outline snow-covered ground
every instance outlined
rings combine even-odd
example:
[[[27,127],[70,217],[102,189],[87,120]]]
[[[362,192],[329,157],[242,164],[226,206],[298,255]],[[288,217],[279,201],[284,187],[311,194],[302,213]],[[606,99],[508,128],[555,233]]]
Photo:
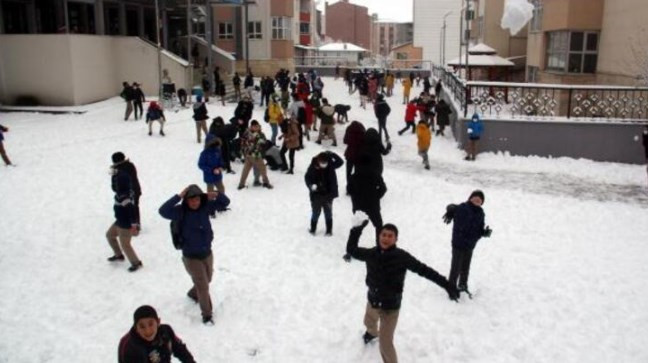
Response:
[[[155,305],[163,321],[172,325],[199,362],[380,362],[377,343],[364,346],[361,339],[366,294],[364,265],[357,261],[347,264],[342,259],[351,218],[350,199],[344,195],[345,177],[343,168],[338,171],[341,195],[334,203],[334,237],[323,237],[323,219],[316,238],[306,232],[311,209],[303,176],[310,158],[325,148],[342,153],[344,147],[319,146],[311,141],[298,153],[295,176],[269,172],[274,191],[255,187],[236,191],[239,174],[225,176],[232,210],[213,219],[215,271],[211,292],[215,307],[215,326],[202,326],[198,307],[184,295],[192,284],[170,239],[168,224],[156,211],[167,198],[191,183],[203,184],[196,162],[202,146],[197,144],[189,110],[168,114],[166,137],[148,136],[144,122],[122,122],[123,105],[118,98],[92,105],[84,115],[0,114],[0,122],[11,129],[4,142],[16,168],[0,168],[0,246],[0,362],[115,362],[119,338],[131,327],[133,309],[142,304]],[[393,109],[388,124],[395,148],[385,159],[385,179],[389,190],[383,200],[383,220],[395,223],[400,229],[399,245],[445,275],[449,271],[451,227],[441,223],[446,204],[464,201],[474,188],[484,189],[486,221],[494,230],[492,238],[480,241],[475,252],[469,285],[476,299],[451,302],[443,290],[415,274],[408,274],[395,343],[401,362],[648,362],[648,263],[648,197],[645,167],[560,158],[513,157],[501,154],[481,154],[476,162],[465,162],[451,137],[433,138],[430,154],[432,170],[424,170],[417,155],[414,135],[397,136],[404,114],[400,87],[389,101]],[[143,231],[133,244],[145,267],[136,273],[126,272],[127,263],[108,263],[105,259],[112,254],[103,235],[113,220],[109,170],[111,153],[121,150],[137,165],[143,190],[141,203]],[[341,81],[326,80],[325,93],[332,102],[352,104],[350,118],[376,127],[372,111],[358,109],[357,93],[350,97]],[[234,106],[209,105],[210,116],[231,116]],[[371,246],[371,226],[367,228],[360,245]],[[263,108],[256,108],[255,117],[262,121]],[[336,131],[341,145],[343,126]]]

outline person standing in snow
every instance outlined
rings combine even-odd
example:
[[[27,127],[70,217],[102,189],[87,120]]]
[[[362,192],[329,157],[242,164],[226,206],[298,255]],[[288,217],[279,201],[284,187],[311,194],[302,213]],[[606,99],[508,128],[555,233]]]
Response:
[[[135,120],[139,120],[143,115],[143,105],[146,101],[145,97],[138,83],[134,81],[133,86],[133,90],[134,100],[133,98],[134,112]]]
[[[0,155],[2,158],[6,166],[8,166],[13,165],[8,157],[4,145],[4,133],[9,131],[9,128],[6,127],[2,125],[0,125]]]
[[[417,140],[418,154],[422,158],[425,169],[429,170],[430,168],[428,156],[428,152],[431,142],[431,132],[426,122],[422,120],[418,124],[416,130]]]
[[[364,248],[358,246],[362,231],[369,221],[359,219],[350,231],[346,249],[349,256],[366,263],[367,274],[365,279],[368,290],[364,322],[366,331],[362,337],[366,345],[378,336],[381,356],[384,363],[398,363],[397,355],[393,342],[395,329],[397,324],[400,310],[406,272],[411,271],[433,282],[444,289],[451,300],[457,301],[458,293],[453,285],[449,283],[447,279],[436,271],[418,260],[406,251],[396,246],[398,239],[398,228],[392,224],[386,224],[381,228],[378,240],[371,248]]]
[[[133,111],[133,102],[135,98],[135,94],[133,89],[127,82],[123,82],[123,89],[120,95],[124,100],[126,103],[126,107],[124,121],[127,121]]]
[[[209,133],[221,139],[221,154],[223,165],[223,167],[228,174],[235,174],[231,167],[230,156],[231,158],[231,144],[235,138],[239,130],[238,125],[231,123],[225,124],[223,119],[220,116],[213,119],[209,129]]]
[[[288,109],[287,110],[287,115],[285,115],[298,123],[299,127],[299,148],[303,150],[303,130],[302,125],[306,124],[306,118],[305,103],[300,98],[298,94],[294,93],[292,94],[293,100]]]
[[[201,131],[205,133],[205,136],[208,132],[206,122],[207,119],[209,119],[208,113],[206,105],[201,96],[197,96],[196,101],[193,106],[193,114],[194,112],[193,118],[195,122],[197,141],[197,143],[201,143]]]
[[[358,121],[352,121],[350,125],[346,128],[343,140],[347,147],[344,153],[346,161],[346,178],[347,182],[346,191],[347,195],[350,194],[350,186],[349,188],[352,173],[358,161],[360,151],[363,144],[366,130],[363,124]]]
[[[130,186],[133,192],[135,209],[135,218],[138,231],[141,229],[139,203],[142,193],[140,183],[138,179],[137,170],[134,164],[130,160],[125,158],[125,155],[121,152],[115,152],[111,158],[113,163],[111,167],[117,172],[124,171],[130,179]],[[113,191],[117,191],[116,179],[113,178],[112,183]]]
[[[336,169],[340,168],[344,162],[338,155],[329,151],[327,152],[322,152],[312,159],[311,163],[305,175],[305,182],[308,189],[311,204],[312,212],[309,232],[314,236],[321,211],[324,211],[326,230],[325,234],[328,236],[332,235],[333,222],[332,207],[333,200],[339,196]]]
[[[374,111],[378,121],[379,129],[379,134],[382,141],[382,137],[383,131],[385,134],[385,141],[389,143],[389,135],[386,126],[387,118],[391,111],[391,109],[389,105],[382,94],[379,94],[376,99],[376,103],[374,105]]]
[[[415,126],[414,124],[416,116],[417,108],[416,102],[415,100],[411,100],[407,105],[405,115],[405,122],[406,126],[397,133],[402,136],[402,134],[411,128],[413,134],[415,131]]]
[[[245,158],[245,162],[238,187],[239,190],[245,188],[245,184],[249,173],[252,168],[256,168],[261,176],[263,182],[262,186],[268,189],[272,189],[273,187],[269,181],[263,155],[266,142],[266,138],[261,129],[260,125],[257,120],[252,120],[250,127],[241,138],[241,149]]]
[[[178,194],[173,196],[159,208],[159,213],[163,218],[180,222],[180,228],[182,239],[182,259],[186,270],[191,277],[193,284],[192,288],[186,293],[188,297],[199,304],[204,324],[213,324],[213,309],[212,302],[209,292],[209,287],[213,274],[213,257],[212,250],[213,232],[209,217],[217,211],[224,211],[230,203],[229,198],[223,193],[214,192],[205,194],[197,185],[191,184]]]
[[[270,102],[267,109],[267,114],[268,118],[267,120],[270,125],[271,129],[271,138],[270,140],[275,146],[278,133],[278,130],[284,118],[283,111],[276,98],[274,95],[270,98]]]
[[[280,152],[283,167],[288,174],[294,174],[295,153],[299,148],[299,126],[296,120],[292,118],[289,118],[282,122],[282,134],[278,139],[283,139],[283,143]],[[288,167],[288,163],[286,159],[286,155],[287,151],[289,155],[289,169]]]
[[[403,104],[407,104],[409,103],[409,99],[412,86],[412,82],[411,79],[406,77],[400,82],[402,82],[403,90]]]
[[[113,167],[112,186],[115,193],[113,211],[114,209],[115,220],[106,232],[106,238],[113,252],[113,256],[106,259],[110,262],[123,261],[125,254],[131,265],[128,269],[129,272],[134,272],[144,266],[132,247],[131,242],[132,237],[138,235],[138,225],[136,220],[135,211],[134,196],[131,179],[125,170]],[[114,154],[113,160],[117,159]]]
[[[474,161],[476,157],[477,151],[477,145],[480,139],[483,132],[483,123],[479,114],[475,113],[472,117],[470,122],[468,122],[467,127],[467,133],[469,138],[467,148],[467,154],[464,160]]]
[[[335,110],[333,106],[331,106],[326,98],[322,98],[322,104],[318,116],[320,117],[321,121],[319,134],[316,143],[320,145],[324,136],[333,140],[332,146],[337,146],[337,141],[335,133],[335,123],[334,116]]]
[[[446,207],[446,212],[443,217],[444,222],[448,224],[454,221],[452,235],[452,260],[450,273],[448,279],[452,286],[456,286],[460,292],[466,292],[470,298],[471,294],[468,289],[468,279],[473,251],[478,241],[483,237],[489,238],[492,232],[488,226],[484,227],[484,222],[485,216],[482,206],[485,200],[484,193],[480,190],[475,190],[470,195],[467,201],[458,205],[451,204]],[[457,279],[459,282],[457,286]]]
[[[444,99],[440,99],[438,103],[435,105],[435,109],[437,117],[437,122],[438,128],[436,132],[437,137],[439,135],[444,136],[444,131],[446,126],[450,124],[449,116],[452,112],[449,106]]]
[[[203,173],[203,179],[206,184],[208,194],[211,193],[216,189],[220,193],[225,193],[225,188],[223,182],[223,166],[221,148],[222,141],[213,134],[208,133],[206,137],[205,147],[201,153],[198,162],[198,166]]]
[[[239,75],[236,71],[232,79],[232,83],[234,88],[235,96],[236,101],[239,101],[241,98],[241,80]]]
[[[171,326],[164,324],[160,324],[160,320],[155,309],[147,304],[139,307],[135,310],[133,318],[134,322],[128,333],[121,338],[118,348],[118,363],[147,363],[151,362],[164,363],[170,363],[173,355],[183,363],[195,363],[194,358],[180,338],[176,336]]]
[[[149,130],[148,135],[152,137],[152,126],[153,122],[159,122],[160,126],[160,136],[166,136],[163,130],[164,124],[166,120],[163,111],[157,102],[152,101],[149,105],[146,116],[146,121],[148,124]]]

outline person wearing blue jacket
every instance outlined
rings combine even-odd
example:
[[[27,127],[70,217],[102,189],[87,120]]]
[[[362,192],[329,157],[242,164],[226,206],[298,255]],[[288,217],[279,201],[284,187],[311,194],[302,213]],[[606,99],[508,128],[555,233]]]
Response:
[[[208,133],[206,137],[205,147],[201,153],[198,162],[198,167],[203,171],[203,179],[207,187],[207,192],[214,192],[215,187],[219,193],[225,193],[225,188],[223,182],[223,162],[221,150],[221,139],[212,134]]]
[[[159,208],[160,215],[166,219],[180,221],[180,227],[182,239],[182,259],[186,270],[193,280],[193,287],[188,291],[187,296],[199,304],[204,324],[213,324],[212,313],[212,305],[209,290],[209,284],[212,280],[213,270],[213,258],[211,246],[214,238],[209,216],[217,211],[224,211],[230,203],[229,198],[223,193],[214,192],[204,193],[197,185],[193,184],[187,187],[179,194],[173,196]]]
[[[479,114],[474,113],[470,121],[467,125],[467,132],[469,140],[468,145],[467,151],[467,155],[463,160],[470,160],[474,161],[476,157],[477,151],[477,144],[480,139],[483,132],[483,123],[481,118]]]
[[[467,201],[458,205],[452,204],[448,205],[446,209],[446,213],[443,217],[445,223],[448,224],[454,220],[452,235],[452,257],[451,268],[448,279],[451,285],[457,287],[458,291],[467,293],[469,297],[471,296],[467,285],[473,251],[478,241],[483,237],[490,237],[492,231],[488,226],[484,227],[484,222],[485,216],[482,206],[485,200],[484,193],[480,190],[475,190],[470,195]],[[459,282],[457,286],[457,279]]]
[[[131,178],[125,170],[116,168],[111,168],[114,174],[112,177],[112,184],[115,192],[114,203],[114,210],[115,220],[106,233],[107,240],[114,253],[114,256],[107,258],[109,262],[123,261],[125,254],[131,265],[128,269],[129,272],[134,272],[144,266],[132,247],[131,242],[132,237],[138,235],[138,226],[134,196]]]

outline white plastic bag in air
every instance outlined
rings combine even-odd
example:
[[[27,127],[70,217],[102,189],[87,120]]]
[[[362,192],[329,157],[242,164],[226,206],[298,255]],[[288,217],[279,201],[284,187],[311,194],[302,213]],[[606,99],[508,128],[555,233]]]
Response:
[[[510,30],[511,35],[517,34],[528,22],[532,18],[534,6],[526,0],[506,0],[505,7],[501,22],[501,28]]]

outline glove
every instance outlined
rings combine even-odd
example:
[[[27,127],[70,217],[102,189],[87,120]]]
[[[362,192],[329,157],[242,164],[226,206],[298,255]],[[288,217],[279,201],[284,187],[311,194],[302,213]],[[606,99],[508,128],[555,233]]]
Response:
[[[317,186],[318,185],[314,184],[312,186],[311,184],[310,190],[313,192],[317,191]]]
[[[354,214],[352,221],[353,228],[359,228],[363,229],[369,222],[367,214],[361,211],[359,211]]]
[[[446,207],[446,212],[442,217],[442,218],[445,224],[450,224],[452,221],[454,217],[454,214],[456,206],[452,204],[451,204]]]
[[[472,134],[473,133],[473,129],[472,128],[468,128],[467,130],[468,134]]]
[[[343,257],[344,261],[348,263],[350,263],[352,259],[350,255],[349,254],[345,254]]]
[[[458,302],[459,297],[459,293],[456,287],[449,285],[448,286],[446,289],[449,299],[453,301]]]
[[[483,231],[482,234],[483,237],[488,238],[490,237],[492,233],[492,229],[488,226],[486,226]]]

